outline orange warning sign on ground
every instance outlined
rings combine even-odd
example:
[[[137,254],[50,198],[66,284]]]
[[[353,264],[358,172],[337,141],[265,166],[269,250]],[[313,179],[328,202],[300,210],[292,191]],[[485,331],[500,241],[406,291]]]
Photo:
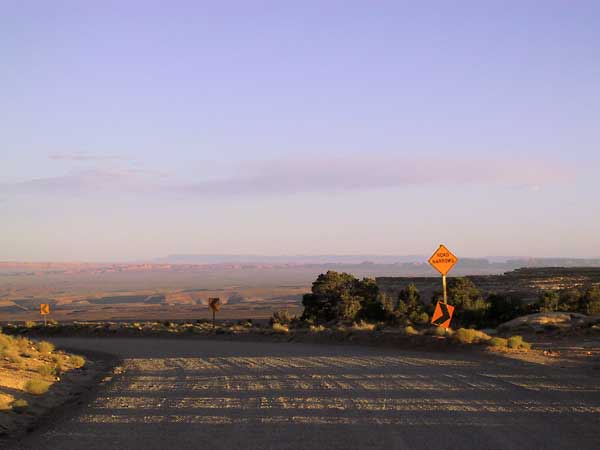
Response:
[[[455,307],[443,302],[437,302],[432,318],[431,323],[434,325],[446,328],[449,328],[452,316],[454,311],[454,308]]]
[[[440,245],[436,251],[430,258],[428,262],[440,273],[445,276],[452,268],[457,262],[458,258],[447,249],[444,245]]]
[[[40,314],[43,315],[49,315],[50,313],[50,305],[48,304],[40,304]]]

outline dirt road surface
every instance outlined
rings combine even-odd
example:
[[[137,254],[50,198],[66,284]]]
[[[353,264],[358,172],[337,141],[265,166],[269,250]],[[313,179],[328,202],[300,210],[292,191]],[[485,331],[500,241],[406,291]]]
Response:
[[[21,440],[13,449],[76,450],[116,449],[123,450],[208,449],[399,449],[487,450],[528,449],[600,449],[600,373],[546,366],[485,355],[465,354],[422,353],[349,346],[142,338],[62,338],[54,341],[61,346],[112,353],[123,359],[124,373],[102,386],[94,398]]]

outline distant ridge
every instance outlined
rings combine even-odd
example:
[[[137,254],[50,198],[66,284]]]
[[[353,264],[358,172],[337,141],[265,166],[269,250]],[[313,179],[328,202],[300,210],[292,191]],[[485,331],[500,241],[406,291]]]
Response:
[[[250,264],[325,264],[329,263],[340,264],[359,264],[367,262],[378,264],[392,264],[403,263],[422,262],[426,260],[428,256],[420,255],[371,255],[367,254],[349,255],[277,255],[273,256],[263,255],[232,255],[210,254],[203,255],[187,254],[176,254],[158,258],[152,262],[162,264],[233,264],[237,263]]]
[[[293,264],[297,265],[314,264],[382,264],[386,265],[393,264],[421,264],[426,262],[430,255],[379,255],[373,254],[339,255],[332,254],[328,255],[248,255],[234,254],[230,255],[216,254],[175,254],[157,258],[151,262],[161,264]],[[491,256],[479,258],[460,257],[459,265],[466,267],[488,267],[493,266],[499,269],[512,270],[521,267],[595,267],[600,266],[600,258],[569,258],[515,257]]]

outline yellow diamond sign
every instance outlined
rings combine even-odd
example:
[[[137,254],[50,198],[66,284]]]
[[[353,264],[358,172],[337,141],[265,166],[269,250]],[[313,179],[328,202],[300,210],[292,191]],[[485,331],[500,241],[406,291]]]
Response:
[[[457,262],[458,258],[447,249],[444,245],[440,245],[436,251],[430,258],[428,262],[440,273],[445,276],[452,268]]]

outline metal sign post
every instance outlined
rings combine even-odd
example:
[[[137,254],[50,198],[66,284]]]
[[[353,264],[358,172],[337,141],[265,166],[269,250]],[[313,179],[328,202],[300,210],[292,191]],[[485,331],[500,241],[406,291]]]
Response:
[[[444,303],[447,303],[447,290],[446,275],[442,275],[443,294],[443,299]]]
[[[453,266],[458,262],[458,258],[447,249],[444,245],[440,245],[434,254],[430,258],[428,262],[442,275],[443,298],[443,302],[438,302],[434,311],[431,322],[432,324],[448,328],[455,308],[447,303],[447,287],[446,276]]]

